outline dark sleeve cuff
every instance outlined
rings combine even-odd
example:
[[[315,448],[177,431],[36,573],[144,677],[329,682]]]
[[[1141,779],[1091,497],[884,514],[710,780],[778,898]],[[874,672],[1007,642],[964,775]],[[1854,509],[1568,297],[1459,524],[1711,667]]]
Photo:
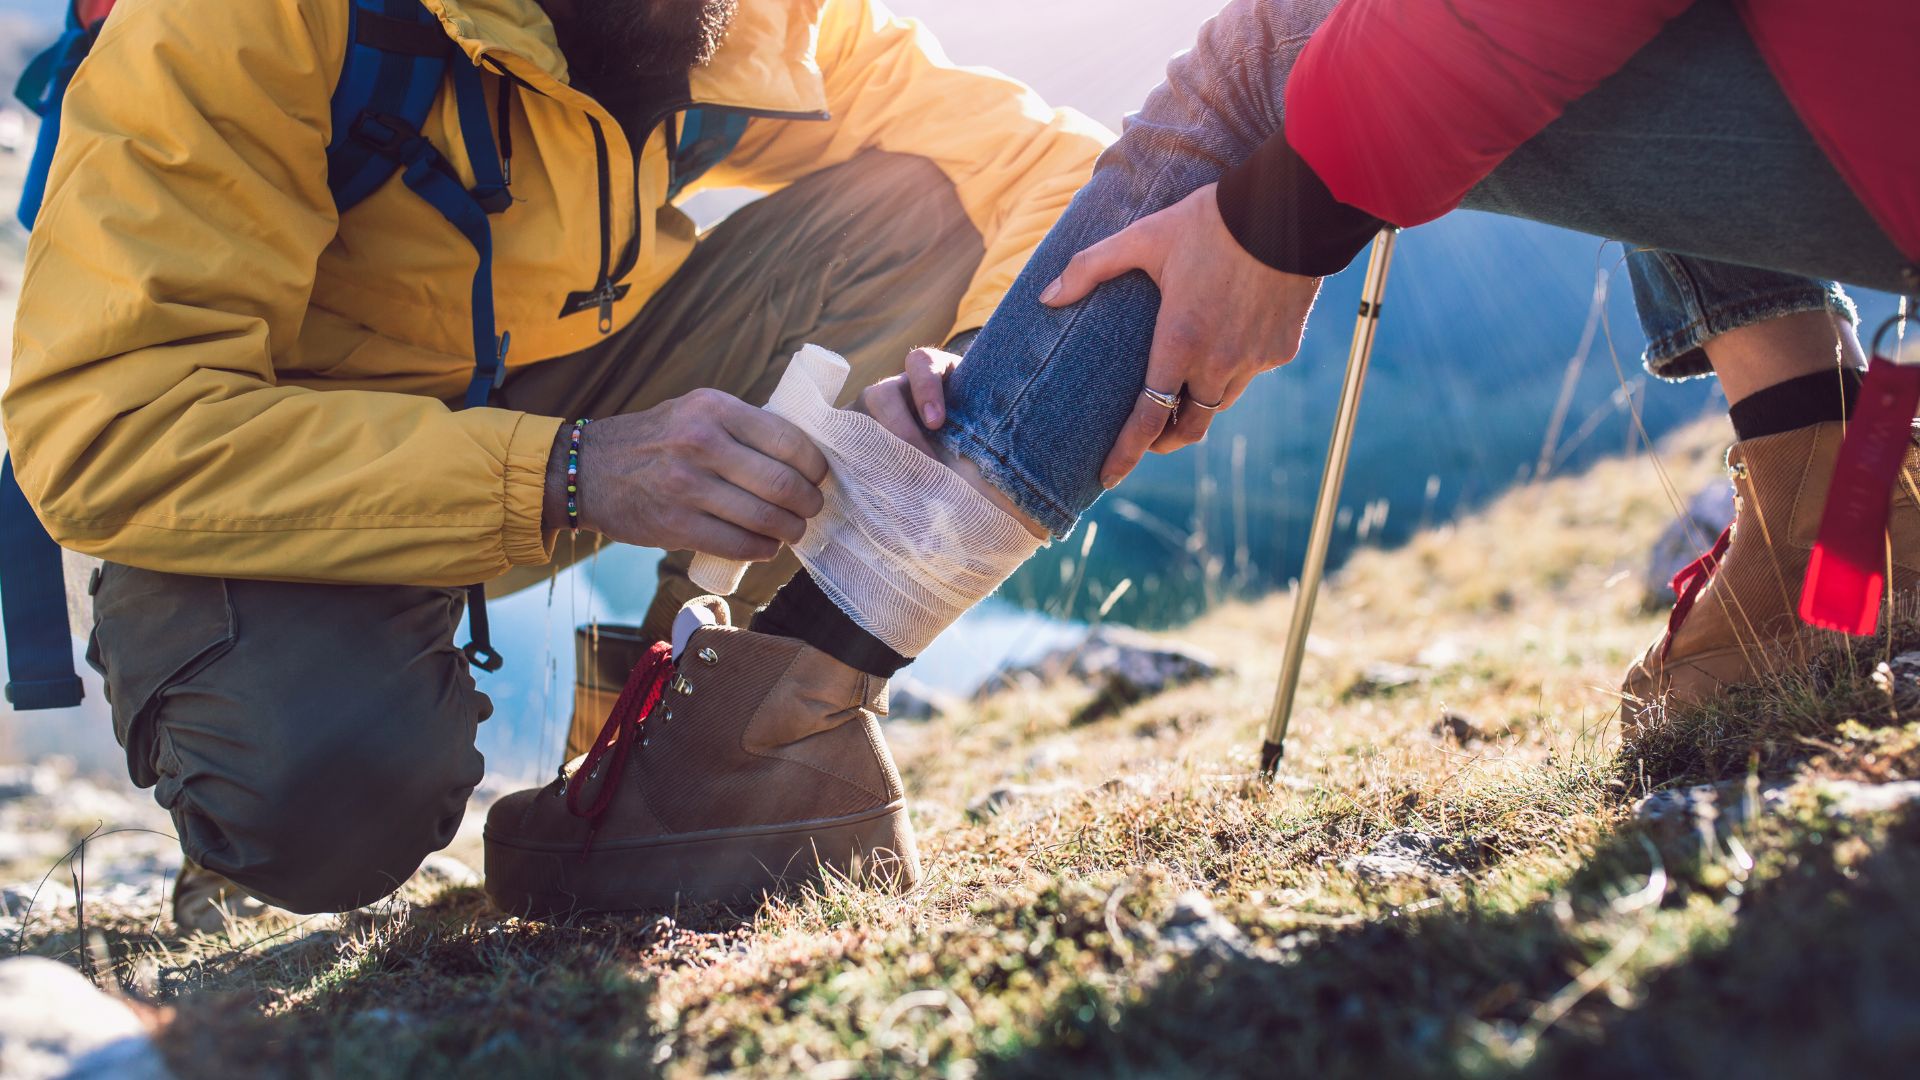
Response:
[[[1312,277],[1324,277],[1344,269],[1387,223],[1382,220],[1337,200],[1309,165],[1288,144],[1283,130],[1268,140],[1249,159],[1229,170],[1218,183],[1217,194],[1220,210],[1230,232],[1245,250],[1267,265],[1285,272]]]

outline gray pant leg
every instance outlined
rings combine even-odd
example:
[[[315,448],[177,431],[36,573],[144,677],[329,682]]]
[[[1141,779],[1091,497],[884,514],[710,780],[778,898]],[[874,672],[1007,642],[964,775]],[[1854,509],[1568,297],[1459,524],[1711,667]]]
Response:
[[[187,856],[263,899],[298,912],[349,910],[391,893],[431,853],[450,842],[485,765],[474,745],[475,727],[492,712],[452,639],[464,605],[462,591],[419,587],[307,585],[172,575],[108,564],[98,580],[90,660],[105,678],[117,737],[127,749],[130,776],[170,812]]]
[[[1463,206],[1529,219],[1687,255],[1894,291],[1913,288],[1902,275],[1907,263],[1847,186],[1801,121],[1727,0],[1699,0],[1618,71],[1509,157],[1465,198]]]
[[[843,354],[852,368],[845,397],[898,372],[911,348],[943,344],[984,252],[984,244],[943,172],[920,157],[871,152],[813,174],[731,215],[699,242],[690,258],[648,302],[615,351],[543,363],[510,377],[501,396],[507,406],[551,415],[598,416],[639,411],[702,387],[716,387],[758,404],[770,396],[794,351],[811,342]],[[686,577],[692,554],[678,551],[662,561],[659,587],[644,628],[663,638],[680,606],[702,591]],[[763,605],[800,567],[784,550],[778,559],[753,566],[732,600],[739,619]],[[512,576],[491,592],[512,591],[548,577],[559,565]]]

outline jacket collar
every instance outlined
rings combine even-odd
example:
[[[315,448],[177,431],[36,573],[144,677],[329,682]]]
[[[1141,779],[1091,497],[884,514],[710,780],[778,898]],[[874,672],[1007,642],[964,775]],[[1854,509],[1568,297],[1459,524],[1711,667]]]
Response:
[[[741,0],[729,36],[711,63],[688,73],[693,102],[775,115],[824,116],[827,110],[824,82],[816,57],[820,16],[826,0]],[[422,0],[426,7],[439,17],[450,36],[476,63],[489,54],[508,54],[564,85],[568,82],[567,65],[546,12],[535,0]]]

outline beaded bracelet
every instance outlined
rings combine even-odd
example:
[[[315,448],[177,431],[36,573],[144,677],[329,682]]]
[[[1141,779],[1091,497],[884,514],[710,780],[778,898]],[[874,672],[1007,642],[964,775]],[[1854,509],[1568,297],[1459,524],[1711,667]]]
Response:
[[[584,427],[591,422],[587,417],[574,420],[569,438],[566,474],[566,510],[569,527],[576,536],[580,526],[578,512],[578,467]]]

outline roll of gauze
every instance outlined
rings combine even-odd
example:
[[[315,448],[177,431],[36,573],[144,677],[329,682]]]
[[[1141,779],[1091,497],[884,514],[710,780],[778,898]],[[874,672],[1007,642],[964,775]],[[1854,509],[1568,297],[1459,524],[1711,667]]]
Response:
[[[913,657],[965,611],[988,596],[1039,547],[1040,540],[945,465],[897,437],[868,416],[833,407],[850,371],[844,359],[827,350],[809,344],[796,355],[765,408],[794,424],[814,440],[828,460],[830,474],[822,487],[824,506],[793,549],[824,592],[859,625],[900,654]],[[698,555],[689,572],[701,588],[728,595],[737,588],[747,564]]]

